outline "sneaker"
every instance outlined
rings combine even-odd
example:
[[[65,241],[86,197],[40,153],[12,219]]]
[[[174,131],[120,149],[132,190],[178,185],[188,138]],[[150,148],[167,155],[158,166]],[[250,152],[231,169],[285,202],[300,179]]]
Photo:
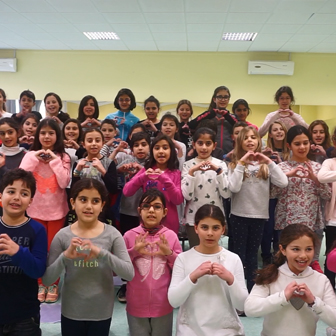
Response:
[[[127,302],[126,297],[126,284],[123,284],[119,289],[117,293],[117,297],[119,302],[121,303],[125,303]]]
[[[321,268],[319,263],[316,259],[315,261],[313,261],[310,265],[311,268],[316,271],[320,273],[324,274],[324,273]]]
[[[40,302],[41,303],[45,302],[46,295],[47,291],[47,288],[45,286],[41,285],[39,285],[38,292],[38,299]]]
[[[334,329],[330,327],[329,326],[326,330],[326,335],[329,336],[336,336],[336,329]]]
[[[45,300],[46,303],[55,303],[58,299],[58,287],[57,285],[53,285],[48,287],[47,294]]]

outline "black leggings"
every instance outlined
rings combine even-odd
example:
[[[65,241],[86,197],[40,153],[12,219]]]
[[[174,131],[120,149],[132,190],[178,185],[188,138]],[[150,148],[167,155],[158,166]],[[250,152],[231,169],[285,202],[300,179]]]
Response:
[[[81,321],[69,319],[61,315],[61,326],[62,336],[107,336],[109,335],[109,333],[111,322],[111,318],[106,320],[94,321]]]

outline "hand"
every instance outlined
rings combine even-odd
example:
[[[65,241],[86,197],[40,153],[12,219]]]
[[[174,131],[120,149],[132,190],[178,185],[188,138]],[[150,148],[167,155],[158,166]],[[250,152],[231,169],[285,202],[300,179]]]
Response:
[[[6,159],[6,158],[5,154],[1,153],[0,154],[0,167],[3,167],[5,165]]]
[[[200,170],[204,171],[209,169],[211,168],[207,165],[206,164],[207,161],[203,161],[197,164],[192,166],[189,170],[189,174],[190,176],[194,176],[194,173],[199,170]]]
[[[59,125],[63,124],[61,120],[57,117],[56,116],[52,116],[51,119],[52,119],[58,123]]]
[[[84,261],[87,261],[91,259],[97,259],[99,254],[101,250],[102,249],[94,245],[91,241],[91,240],[86,239],[88,240],[83,240],[81,246],[84,250],[88,250],[89,252],[85,254]]]
[[[320,181],[319,183],[317,176],[314,172],[310,162],[308,161],[307,161],[304,163],[307,167],[306,171],[307,173],[307,178],[311,179],[318,187],[320,185]]]
[[[228,154],[227,152],[226,158],[227,158],[231,160],[232,160],[233,154],[234,151],[232,149]]]
[[[85,168],[88,168],[89,166],[88,161],[85,157],[84,159],[79,160],[76,167],[76,170],[80,172],[81,171]]]
[[[172,251],[164,234],[161,234],[159,235],[160,239],[154,243],[158,248],[158,251],[153,254],[155,255],[160,255],[165,256],[172,255],[173,251]]]
[[[97,158],[93,158],[92,162],[92,166],[96,168],[102,175],[103,177],[106,173],[106,170],[99,159]]]
[[[287,285],[284,291],[285,296],[287,301],[289,301],[294,295],[294,291],[298,291],[298,283],[297,285],[296,281],[293,281]]]
[[[19,142],[22,143],[32,144],[34,141],[34,136],[29,136],[25,135],[19,138]]]
[[[308,286],[304,283],[297,285],[297,292],[300,292],[301,295],[293,293],[292,297],[299,297],[304,301],[309,304],[311,304],[315,301],[315,297],[314,296],[311,292]]]
[[[64,256],[67,258],[72,259],[74,259],[85,256],[87,255],[84,253],[79,252],[77,248],[81,248],[82,246],[82,239],[75,237],[76,238],[72,238],[69,247],[64,252]]]
[[[151,251],[147,248],[150,247],[150,243],[146,241],[147,235],[148,237],[148,232],[145,232],[147,233],[137,235],[135,239],[134,250],[143,255],[151,255]]]
[[[242,161],[246,163],[246,164],[250,164],[251,162],[256,161],[255,154],[256,153],[252,151],[248,151],[248,153],[247,151],[239,161]]]
[[[154,170],[151,168],[150,168],[146,170],[145,174],[151,179],[157,179],[162,173],[163,172],[159,169],[158,168]]]
[[[46,162],[48,163],[53,160],[56,159],[57,159],[57,155],[52,151],[49,149],[45,151],[45,152],[47,156]],[[48,156],[49,154],[49,158]]]
[[[324,157],[328,156],[326,154],[326,152],[322,146],[318,145],[316,145],[312,144],[311,147],[311,149],[315,155],[316,154],[323,155]]]
[[[146,128],[147,129],[151,130],[155,132],[157,132],[157,129],[152,121],[148,119],[144,120],[142,123]]]
[[[258,152],[254,154],[255,159],[260,163],[258,164],[267,164],[267,165],[273,162],[272,161],[272,160],[267,156],[262,153]]]
[[[301,165],[298,165],[298,166],[294,168],[290,171],[286,173],[286,176],[289,177],[298,177],[300,178],[307,177],[308,173],[306,169]]]
[[[212,265],[212,275],[216,275],[223,280],[227,282],[230,287],[232,285],[234,281],[234,277],[232,273],[229,271],[221,264],[214,262]]]
[[[205,262],[204,262],[200,265],[189,275],[190,279],[193,283],[196,283],[199,278],[207,274],[210,275],[212,274],[212,265],[211,261],[207,261]]]
[[[84,127],[88,125],[89,124],[93,125],[92,124],[92,119],[90,118],[88,118],[84,120],[85,121],[81,123],[81,126]]]
[[[267,147],[265,148],[260,152],[267,156],[271,156],[273,154],[273,150],[271,148]]]
[[[282,161],[278,152],[276,151],[274,152],[273,152],[270,158],[272,161],[278,164],[278,163],[282,162]]]
[[[72,140],[64,140],[64,144],[65,148],[73,148],[77,150],[80,146],[79,145],[76,141]]]
[[[19,250],[19,245],[12,240],[7,234],[1,234],[0,237],[0,255],[6,254],[7,255],[12,256],[16,254]]]
[[[48,150],[46,150],[42,149],[35,152],[35,158],[36,156],[38,160],[44,163],[48,163],[53,159],[50,153],[51,152],[56,158],[56,156],[52,151]]]
[[[94,118],[91,118],[91,121],[92,125],[95,125],[99,127],[101,124],[101,122]]]
[[[288,117],[292,117],[294,113],[292,110],[288,109],[279,109],[278,112],[280,118]]]
[[[118,152],[125,152],[125,150],[123,150],[128,148],[128,146],[127,142],[123,141],[120,141],[120,142],[116,149],[114,149]]]

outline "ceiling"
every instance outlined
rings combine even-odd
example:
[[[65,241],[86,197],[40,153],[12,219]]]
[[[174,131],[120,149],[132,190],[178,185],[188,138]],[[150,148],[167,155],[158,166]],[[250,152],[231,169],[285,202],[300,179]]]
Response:
[[[139,50],[182,51],[234,51],[238,52],[253,51],[336,53],[336,0],[131,0],[0,0],[0,49],[76,50]],[[252,42],[221,41],[223,32],[257,32],[259,36]],[[112,31],[118,34],[121,40],[93,41],[88,39],[83,35],[87,31]]]

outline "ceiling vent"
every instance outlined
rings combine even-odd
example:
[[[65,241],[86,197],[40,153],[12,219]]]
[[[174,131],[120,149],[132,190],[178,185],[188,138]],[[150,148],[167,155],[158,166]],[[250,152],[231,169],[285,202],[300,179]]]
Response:
[[[294,74],[294,62],[290,61],[249,61],[248,64],[248,74],[253,75],[285,75],[290,76]]]

